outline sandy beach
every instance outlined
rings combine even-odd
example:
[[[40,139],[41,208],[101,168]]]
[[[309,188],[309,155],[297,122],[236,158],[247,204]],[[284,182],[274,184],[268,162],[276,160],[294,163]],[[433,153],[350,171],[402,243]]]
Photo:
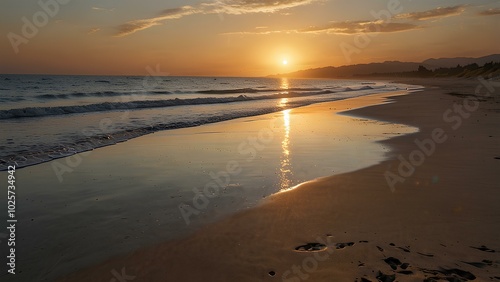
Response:
[[[480,87],[481,82],[472,80],[415,80],[410,83],[427,86],[425,91],[387,98],[373,96],[318,105],[308,108],[325,107],[332,111],[347,110],[341,114],[399,124],[403,124],[418,128],[418,132],[394,137],[378,143],[391,148],[387,160],[363,169],[311,181],[267,198],[257,207],[245,210],[204,227],[191,235],[134,251],[63,277],[58,281],[111,281],[117,274],[127,281],[389,281],[494,281],[500,279],[499,260],[500,215],[498,190],[500,162],[499,100],[494,88]],[[307,111],[308,106],[295,111]],[[364,107],[373,103],[380,103],[374,106]]]

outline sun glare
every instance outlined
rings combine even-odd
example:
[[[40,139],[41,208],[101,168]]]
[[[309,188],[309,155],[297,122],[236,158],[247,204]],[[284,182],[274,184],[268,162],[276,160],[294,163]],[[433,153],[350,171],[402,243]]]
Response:
[[[284,59],[282,62],[283,65],[287,65],[288,64],[288,60]]]

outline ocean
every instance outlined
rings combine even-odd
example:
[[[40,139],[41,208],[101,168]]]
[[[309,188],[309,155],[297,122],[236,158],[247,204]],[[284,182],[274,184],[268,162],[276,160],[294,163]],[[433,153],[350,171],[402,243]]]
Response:
[[[0,142],[0,170],[6,170],[8,165],[15,164],[17,168],[33,165],[110,145],[161,130],[182,128],[244,117],[264,114],[315,103],[330,101],[383,92],[405,89],[407,85],[381,82],[370,82],[342,80],[268,78],[124,76],[13,75],[0,75],[0,126],[5,137]]]

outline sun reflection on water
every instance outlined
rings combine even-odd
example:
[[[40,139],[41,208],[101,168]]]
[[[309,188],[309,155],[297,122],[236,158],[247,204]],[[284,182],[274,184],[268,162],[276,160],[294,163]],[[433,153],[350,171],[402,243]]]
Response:
[[[281,78],[280,85],[280,90],[283,90],[280,94],[288,95],[289,83],[288,78]],[[284,108],[287,106],[288,102],[288,98],[283,98],[279,100],[278,107],[283,108]]]
[[[280,87],[280,89],[284,90],[288,90],[289,88],[289,82],[288,78],[283,78],[285,77],[281,78]]]
[[[288,98],[284,98],[280,99],[279,104],[278,102],[278,107],[286,107],[288,103]]]
[[[283,140],[281,144],[282,150],[282,155],[280,163],[281,164],[280,169],[280,191],[284,191],[290,188],[291,184],[291,179],[292,171],[291,173],[290,155],[290,151],[289,147],[290,143],[290,110],[283,111],[284,135]]]

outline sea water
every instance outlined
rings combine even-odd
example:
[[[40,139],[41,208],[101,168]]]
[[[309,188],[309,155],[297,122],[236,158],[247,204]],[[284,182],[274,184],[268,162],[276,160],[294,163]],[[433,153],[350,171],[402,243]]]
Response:
[[[0,170],[6,170],[8,165],[14,164],[19,168],[40,163],[128,140],[143,135],[162,130],[189,127],[243,117],[263,114],[315,103],[343,99],[370,94],[404,89],[406,85],[343,80],[267,78],[180,77],[102,76],[0,75],[0,127],[4,137],[0,141]]]

